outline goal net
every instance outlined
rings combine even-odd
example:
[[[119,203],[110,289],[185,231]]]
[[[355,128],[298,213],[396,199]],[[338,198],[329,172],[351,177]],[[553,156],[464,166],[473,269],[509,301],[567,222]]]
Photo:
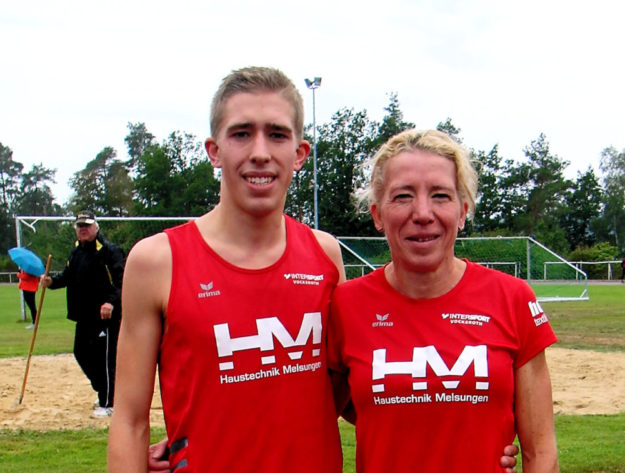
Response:
[[[588,300],[588,278],[586,273],[537,241],[530,237],[468,237],[456,239],[455,252],[457,256],[512,275],[525,280],[531,285],[539,301],[569,301]],[[348,279],[361,276],[390,261],[390,250],[384,237],[340,237],[339,241],[341,245]]]
[[[62,271],[66,263],[67,257],[76,238],[76,234],[73,225],[75,217],[71,216],[15,216],[16,239],[17,246],[28,248],[40,257],[45,264],[49,254],[51,257],[50,274]],[[127,253],[137,241],[148,236],[158,233],[165,229],[195,218],[196,217],[118,217],[98,216],[97,220],[100,230],[104,237],[118,245]],[[21,308],[22,320],[25,320],[24,302],[21,298]]]

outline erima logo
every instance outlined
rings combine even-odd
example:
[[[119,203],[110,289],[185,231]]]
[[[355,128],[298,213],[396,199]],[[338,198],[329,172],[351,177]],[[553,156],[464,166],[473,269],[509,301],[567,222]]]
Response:
[[[443,320],[449,320],[450,324],[473,325],[482,326],[485,324],[490,322],[491,317],[489,316],[477,314],[470,314],[448,313],[442,313],[441,315]]]
[[[213,290],[213,281],[212,281],[207,284],[199,283],[200,287],[202,290],[202,292],[198,292],[198,298],[204,298],[217,296],[221,295],[219,290]]]
[[[386,349],[377,349],[373,351],[372,374],[373,382],[382,380],[388,375],[399,374],[412,376],[413,380],[412,387],[413,391],[422,391],[428,389],[427,382],[418,380],[426,378],[426,372],[428,365],[432,370],[437,377],[451,377],[462,378],[473,364],[475,378],[485,378],[485,381],[476,380],[475,385],[476,390],[489,390],[488,373],[487,345],[465,346],[462,352],[450,370],[438,352],[435,346],[430,345],[425,347],[414,347],[412,361],[386,362]],[[446,389],[457,389],[461,380],[447,379],[441,382]],[[386,386],[382,383],[376,383],[371,385],[374,393],[384,392]]]
[[[389,314],[389,313],[382,315],[376,313],[376,317],[377,321],[372,323],[372,327],[389,327],[393,326],[393,322],[389,321],[388,322]]]
[[[528,305],[536,327],[537,327],[549,321],[538,301],[529,301]]]
[[[214,325],[214,330],[219,358],[232,357],[234,352],[248,350],[261,350],[261,365],[267,365],[276,363],[276,356],[268,353],[274,350],[274,339],[285,348],[304,347],[312,335],[312,344],[317,346],[312,349],[312,357],[320,357],[322,337],[322,320],[320,312],[304,313],[299,332],[294,340],[291,335],[277,317],[272,317],[256,319],[257,334],[238,337],[231,337],[228,323]],[[226,361],[218,363],[221,371],[234,369],[234,361]],[[302,358],[303,350],[288,351],[288,355],[291,360],[298,360]]]
[[[298,273],[284,273],[285,280],[290,280],[296,285],[314,285],[319,286],[320,282],[324,280],[324,274],[317,275]]]

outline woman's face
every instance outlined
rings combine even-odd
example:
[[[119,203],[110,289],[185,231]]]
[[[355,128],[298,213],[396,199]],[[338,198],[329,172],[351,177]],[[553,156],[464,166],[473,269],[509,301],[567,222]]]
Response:
[[[379,201],[371,205],[371,213],[377,228],[384,230],[390,247],[393,263],[409,271],[424,273],[444,269],[447,264],[452,264],[454,257],[454,245],[458,230],[464,227],[468,206],[460,200],[457,189],[455,162],[434,153],[417,149],[401,153],[388,160],[384,166],[384,185],[383,194]]]

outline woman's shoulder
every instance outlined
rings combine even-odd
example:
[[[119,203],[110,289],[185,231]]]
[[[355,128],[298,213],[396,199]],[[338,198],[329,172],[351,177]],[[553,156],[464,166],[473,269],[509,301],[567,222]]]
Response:
[[[534,294],[527,281],[515,276],[496,269],[487,267],[479,263],[467,261],[468,269],[470,277],[470,281],[475,282],[479,282],[482,287],[486,287],[490,291],[494,291],[499,288],[509,294],[520,293],[526,295]]]

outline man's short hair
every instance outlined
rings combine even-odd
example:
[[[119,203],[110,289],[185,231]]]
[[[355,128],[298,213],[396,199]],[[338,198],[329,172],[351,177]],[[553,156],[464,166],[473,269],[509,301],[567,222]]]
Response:
[[[302,138],[303,132],[304,110],[303,101],[301,95],[292,82],[284,73],[277,69],[266,67],[247,67],[233,71],[224,78],[213,98],[210,117],[211,135],[215,138],[220,131],[223,121],[223,114],[225,103],[229,98],[238,93],[253,93],[264,91],[281,93],[288,102],[292,105],[294,114],[293,119],[294,131],[298,140]]]

